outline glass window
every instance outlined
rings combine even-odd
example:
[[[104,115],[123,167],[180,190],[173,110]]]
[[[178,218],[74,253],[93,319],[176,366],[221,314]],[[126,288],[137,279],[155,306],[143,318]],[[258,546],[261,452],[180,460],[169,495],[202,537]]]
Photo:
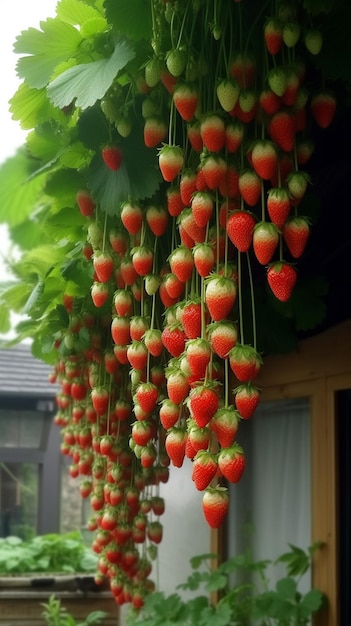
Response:
[[[20,537],[25,540],[35,535],[37,531],[38,497],[39,474],[38,465],[26,463],[0,463],[0,536],[5,537],[11,535],[15,535]]]
[[[0,409],[0,416],[1,447],[8,448],[29,448],[36,449],[40,448],[45,416],[44,413],[40,413],[35,411],[22,410]]]

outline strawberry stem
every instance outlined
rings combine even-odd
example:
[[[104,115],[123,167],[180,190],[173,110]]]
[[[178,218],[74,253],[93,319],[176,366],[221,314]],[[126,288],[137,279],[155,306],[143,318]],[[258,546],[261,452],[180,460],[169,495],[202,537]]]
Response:
[[[224,359],[224,365],[225,373],[224,380],[225,390],[224,407],[228,407],[229,395],[229,362],[228,357]]]
[[[251,262],[249,252],[246,252],[249,278],[250,292],[251,299],[252,319],[253,342],[253,346],[256,351],[257,345],[257,335],[256,320],[255,299],[253,279],[252,273]]]
[[[242,252],[238,251],[238,304],[239,318],[240,340],[241,343],[244,344],[244,331],[243,314],[242,291],[242,272],[241,257],[241,253]]]

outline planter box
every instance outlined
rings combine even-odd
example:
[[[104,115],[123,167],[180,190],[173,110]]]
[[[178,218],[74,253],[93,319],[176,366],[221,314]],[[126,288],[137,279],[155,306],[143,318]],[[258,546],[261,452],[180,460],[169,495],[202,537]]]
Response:
[[[78,621],[84,621],[88,614],[93,611],[104,611],[108,614],[102,622],[103,626],[118,626],[119,621],[118,608],[110,591],[105,588],[95,584],[93,577],[75,575],[73,576],[58,576],[50,577],[44,576],[32,577],[0,577],[0,626],[45,626],[45,622],[42,616],[42,603],[46,603],[52,594],[61,601],[61,605]]]

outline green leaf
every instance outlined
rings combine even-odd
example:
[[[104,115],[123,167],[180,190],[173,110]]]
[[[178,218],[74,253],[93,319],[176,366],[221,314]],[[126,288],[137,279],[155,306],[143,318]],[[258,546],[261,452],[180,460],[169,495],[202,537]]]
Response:
[[[30,314],[33,308],[36,304],[39,298],[42,296],[44,289],[45,284],[43,280],[39,280],[37,284],[31,292],[31,293],[24,306],[22,312],[25,314]]]
[[[60,0],[57,5],[56,11],[57,15],[61,20],[70,24],[73,26],[79,25],[80,26],[86,22],[98,18],[103,20],[103,15],[95,8],[86,4],[80,0]],[[107,25],[106,19],[102,21]],[[103,31],[103,28],[99,29]]]
[[[62,21],[58,18],[49,18],[44,22],[40,23],[41,30],[30,28],[22,33],[18,36],[14,45],[14,52],[27,55],[19,59],[17,65],[17,71],[19,76],[27,81],[30,87],[40,89],[48,84],[57,65],[75,55],[82,40],[81,36],[78,30],[71,25]]]
[[[0,309],[0,334],[6,334],[10,331],[11,327],[11,323],[10,312],[8,308],[6,307],[6,303],[1,301],[1,298],[0,300],[1,304]]]
[[[277,592],[278,592],[282,599],[289,599],[291,600],[295,598],[297,587],[296,581],[290,577],[279,579],[276,585]]]
[[[105,0],[105,6],[106,14],[109,24],[110,22],[116,32],[122,32],[126,34],[130,37],[137,40],[142,39],[150,40],[152,37],[152,20],[150,2],[147,0],[119,0],[117,4],[114,0]]]
[[[218,555],[214,553],[206,553],[199,555],[195,556],[190,559],[190,564],[193,569],[198,569],[205,561],[205,564],[208,560],[217,559]]]
[[[130,45],[125,40],[121,39],[116,43],[112,56],[106,59],[100,59],[91,63],[81,64],[70,68],[61,74],[48,85],[48,96],[55,106],[62,108],[70,104],[75,101],[76,106],[85,109],[95,104],[95,102],[103,97],[117,75],[134,56],[134,52]]]
[[[64,121],[64,113],[54,107],[48,98],[45,89],[39,89],[31,88],[27,83],[22,83],[15,94],[10,100],[10,111],[14,120],[20,121],[22,129],[26,130],[31,129],[42,123],[50,120]]]
[[[298,613],[300,618],[304,619],[308,619],[312,614],[320,609],[323,603],[324,596],[320,591],[316,590],[311,590],[304,595],[298,607]]]
[[[230,622],[231,616],[231,612],[230,608],[227,604],[223,604],[219,603],[216,607],[210,606],[203,609],[199,617],[199,621],[198,622],[199,626],[208,626],[209,623],[212,626],[227,626]]]

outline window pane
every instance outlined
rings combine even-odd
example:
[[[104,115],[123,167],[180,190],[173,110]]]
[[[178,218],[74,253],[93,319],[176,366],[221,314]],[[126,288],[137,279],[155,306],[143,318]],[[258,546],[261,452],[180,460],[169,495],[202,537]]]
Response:
[[[39,477],[38,470],[38,466],[34,464],[10,463],[0,463],[0,533],[2,537],[13,535],[26,539],[36,534],[37,530],[38,490]]]
[[[0,412],[1,447],[14,447],[39,448],[40,445],[45,415],[35,411],[7,410],[2,409]]]

